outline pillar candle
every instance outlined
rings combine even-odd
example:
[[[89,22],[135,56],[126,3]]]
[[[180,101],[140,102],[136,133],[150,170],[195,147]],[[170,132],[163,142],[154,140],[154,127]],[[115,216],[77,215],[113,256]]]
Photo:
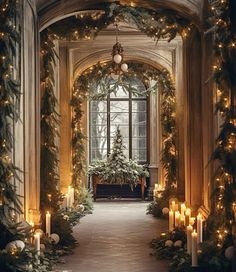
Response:
[[[180,225],[180,216],[181,216],[179,211],[175,211],[175,227],[179,227]]]
[[[40,233],[35,233],[34,238],[35,248],[36,250],[38,255],[40,255]]]
[[[190,222],[189,223],[190,225],[194,225],[195,221],[195,217],[190,217]]]
[[[74,189],[73,186],[70,190],[70,202],[71,208],[73,206],[74,202]]]
[[[67,191],[68,199],[68,207],[70,208],[72,206],[71,203],[71,187],[69,184],[68,189],[68,193]]]
[[[198,262],[197,249],[197,235],[198,235],[195,229],[194,230],[192,233],[192,267],[194,267],[198,266]]]
[[[190,221],[191,213],[191,209],[189,208],[187,208],[185,212],[185,226],[188,226]]]
[[[68,208],[69,208],[69,197],[67,192],[65,195],[65,207]]]
[[[190,254],[191,254],[192,248],[192,234],[193,228],[190,224],[188,227],[187,225],[187,253]]]
[[[182,203],[181,206],[181,216],[184,216],[185,215],[186,207],[185,203]]]
[[[173,210],[170,210],[169,213],[169,231],[172,231],[174,226],[174,214]]]
[[[174,213],[175,211],[176,205],[175,201],[172,201],[170,207],[170,208]]]
[[[201,243],[202,243],[203,239],[203,220],[202,215],[200,212],[197,216],[197,231],[198,235],[197,240],[198,244]]]
[[[180,214],[180,227],[184,227],[185,225],[185,216],[183,215],[182,217]]]
[[[46,215],[46,235],[47,233],[49,237],[51,233],[51,215],[49,211],[48,211]]]

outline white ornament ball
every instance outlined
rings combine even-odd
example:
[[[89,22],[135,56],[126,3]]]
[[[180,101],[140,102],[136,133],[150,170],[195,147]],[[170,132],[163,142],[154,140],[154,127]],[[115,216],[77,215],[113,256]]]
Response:
[[[85,209],[85,208],[83,204],[82,204],[80,206],[79,204],[79,209],[82,213]]]
[[[115,63],[119,64],[122,60],[122,56],[118,54],[114,55],[113,59]]]
[[[163,216],[164,215],[165,215],[169,213],[169,208],[165,207],[162,209]]]
[[[23,241],[19,240],[14,240],[16,241],[13,241],[7,244],[6,246],[6,250],[9,251],[13,251],[17,249],[20,249],[21,252],[25,247],[25,243]]]
[[[173,245],[173,241],[172,240],[168,240],[165,242],[165,246],[168,247],[172,247]]]
[[[58,234],[54,233],[50,235],[50,237],[55,244],[58,244],[60,240],[60,238]]]
[[[225,251],[225,256],[228,260],[232,260],[234,257],[236,253],[236,248],[232,246],[229,246]]]
[[[182,247],[182,243],[183,244],[181,240],[177,240],[174,244],[175,247]]]
[[[44,244],[40,244],[40,251],[45,251],[45,247],[46,248]]]
[[[128,65],[125,63],[124,62],[121,66],[121,70],[124,72],[127,72],[128,70]]]
[[[41,229],[36,229],[35,232],[35,234],[38,233],[40,234],[40,237],[42,237],[44,233],[45,232]]]

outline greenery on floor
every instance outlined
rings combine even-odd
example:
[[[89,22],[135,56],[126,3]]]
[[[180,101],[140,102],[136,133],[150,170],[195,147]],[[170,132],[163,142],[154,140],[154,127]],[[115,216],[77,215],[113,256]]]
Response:
[[[161,191],[160,197],[155,197],[154,195],[154,199],[147,207],[147,214],[150,214],[154,216],[154,217],[167,219],[169,210],[168,208],[170,199],[176,196],[176,189],[172,187],[173,188],[165,189],[162,193]]]

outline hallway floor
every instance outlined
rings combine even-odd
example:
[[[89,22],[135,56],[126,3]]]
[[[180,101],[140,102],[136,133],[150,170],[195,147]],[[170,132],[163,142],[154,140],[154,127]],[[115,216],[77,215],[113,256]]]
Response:
[[[75,250],[74,254],[65,258],[66,263],[60,266],[58,271],[69,272],[167,272],[168,263],[161,261],[157,261],[154,257],[149,255],[151,251],[149,244],[152,239],[166,229],[167,225],[166,221],[154,219],[151,215],[146,215],[146,211],[147,203],[143,202],[129,201],[108,202],[104,201],[95,203],[93,214],[82,218],[80,225],[74,228],[74,235],[80,244]]]

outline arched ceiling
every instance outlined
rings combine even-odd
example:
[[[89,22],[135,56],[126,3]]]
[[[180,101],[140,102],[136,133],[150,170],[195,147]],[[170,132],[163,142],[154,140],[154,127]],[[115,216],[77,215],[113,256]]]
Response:
[[[37,0],[37,9],[39,17],[39,23],[41,29],[49,25],[54,22],[66,17],[71,14],[78,12],[79,10],[94,9],[101,9],[103,3],[112,2],[118,2],[113,0],[104,1],[94,0]],[[153,0],[149,1],[145,0],[135,0],[133,1],[123,0],[118,1],[122,4],[127,4],[127,5],[143,7],[153,9],[168,9],[175,10],[181,15],[186,18],[190,19],[198,25],[201,26],[203,11],[205,0]]]

